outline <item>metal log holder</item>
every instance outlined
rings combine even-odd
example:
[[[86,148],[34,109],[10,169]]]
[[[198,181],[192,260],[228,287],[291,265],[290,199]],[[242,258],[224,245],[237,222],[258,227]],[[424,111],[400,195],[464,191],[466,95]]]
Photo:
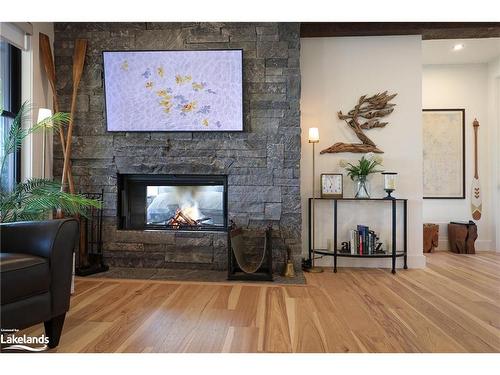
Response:
[[[87,217],[80,217],[80,236],[79,253],[77,259],[77,266],[74,273],[79,276],[86,276],[106,271],[110,268],[104,264],[103,252],[102,231],[103,221],[104,189],[99,193],[81,193],[85,198],[97,200],[101,202],[101,208],[96,208],[92,207],[89,212]]]
[[[264,234],[265,240],[264,257],[260,265],[256,271],[252,273],[246,273],[238,264],[231,241],[231,230],[235,230],[236,226],[232,225],[228,228],[228,280],[251,281],[273,281],[272,248],[272,226],[270,225],[267,227]]]

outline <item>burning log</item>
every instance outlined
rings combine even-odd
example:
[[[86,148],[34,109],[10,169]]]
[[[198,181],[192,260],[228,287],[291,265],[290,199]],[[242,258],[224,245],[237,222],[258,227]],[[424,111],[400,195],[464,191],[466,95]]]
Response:
[[[210,218],[192,219],[188,214],[184,212],[180,209],[177,209],[175,215],[170,218],[167,222],[166,224],[175,228],[177,228],[181,226],[193,226],[195,227],[199,226],[204,222],[210,220]]]
[[[200,223],[211,220],[211,218],[207,217],[205,218],[204,218],[196,220],[198,224],[202,224]]]
[[[178,210],[178,217],[180,217],[186,224],[191,225],[197,225],[196,220],[191,219],[188,215],[183,213],[182,210]]]

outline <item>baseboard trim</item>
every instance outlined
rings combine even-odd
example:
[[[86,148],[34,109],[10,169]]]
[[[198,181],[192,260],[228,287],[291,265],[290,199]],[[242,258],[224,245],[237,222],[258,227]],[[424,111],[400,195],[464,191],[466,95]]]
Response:
[[[493,251],[495,250],[494,245],[492,240],[476,240],[475,245],[477,251]]]
[[[426,266],[426,257],[422,254],[418,254],[420,255],[408,255],[408,267],[411,268],[415,268],[419,269],[427,267]]]
[[[438,243],[438,245],[437,250],[442,251],[448,251],[449,249],[449,242],[447,238],[439,238]]]
[[[475,243],[475,247],[477,251],[495,251],[494,245],[492,240],[476,240]],[[446,237],[441,237],[438,242],[438,246],[437,250],[442,251],[446,251],[450,250],[448,238]]]

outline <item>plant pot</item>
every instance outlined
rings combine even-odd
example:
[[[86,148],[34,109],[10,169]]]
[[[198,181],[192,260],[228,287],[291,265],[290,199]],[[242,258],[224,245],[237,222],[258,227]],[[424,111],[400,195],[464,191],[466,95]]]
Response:
[[[359,176],[355,178],[355,198],[358,199],[368,199],[370,198],[369,189],[369,182],[368,184],[367,176]]]

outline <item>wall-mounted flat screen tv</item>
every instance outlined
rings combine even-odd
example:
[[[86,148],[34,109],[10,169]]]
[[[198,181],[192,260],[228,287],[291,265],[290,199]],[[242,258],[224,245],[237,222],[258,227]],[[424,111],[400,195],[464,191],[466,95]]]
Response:
[[[128,132],[181,131],[192,132],[243,131],[242,68],[242,50],[207,50],[203,51],[103,51],[107,131],[116,132]]]

